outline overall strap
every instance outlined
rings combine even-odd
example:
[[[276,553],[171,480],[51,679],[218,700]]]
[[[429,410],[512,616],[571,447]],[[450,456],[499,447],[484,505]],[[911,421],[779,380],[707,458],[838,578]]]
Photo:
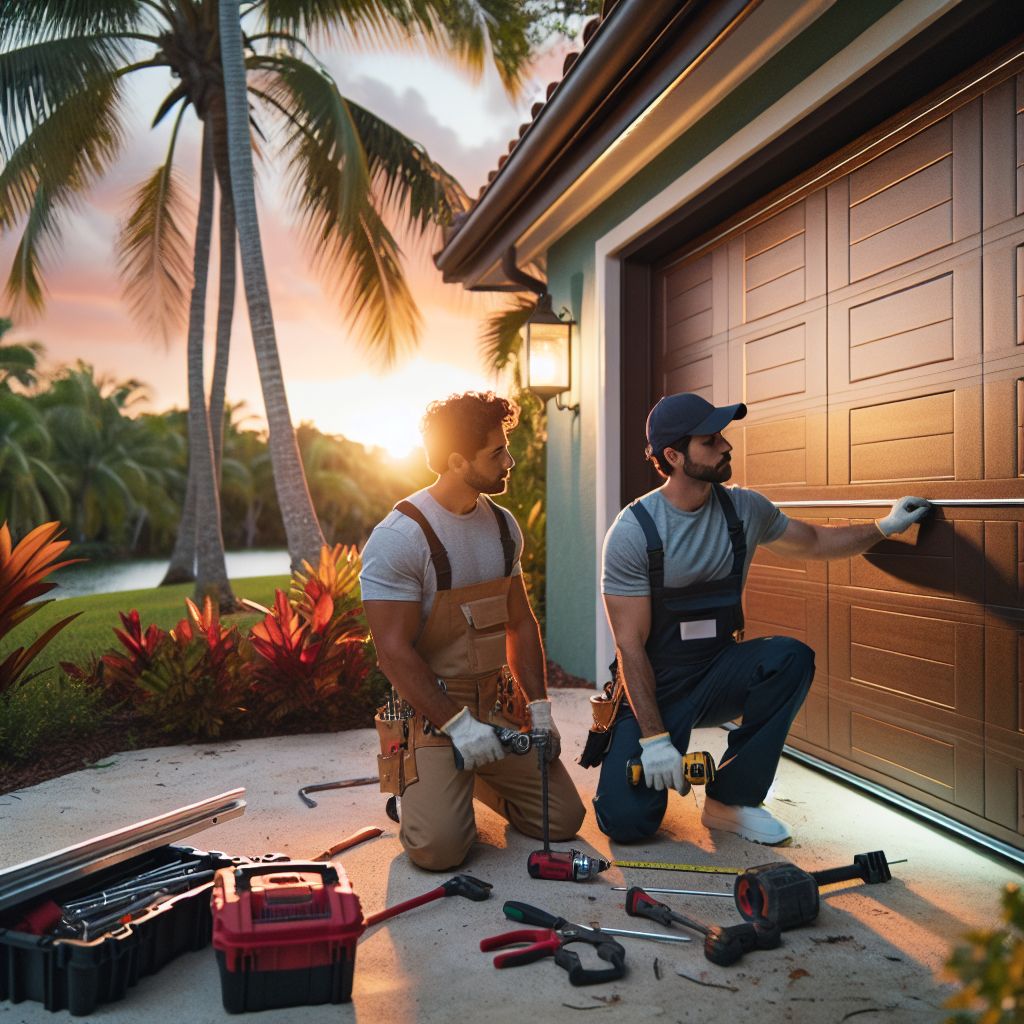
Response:
[[[664,553],[662,540],[653,519],[639,499],[635,499],[628,507],[644,532],[646,541],[648,561],[648,574],[652,593],[657,590],[662,590],[664,585]]]
[[[730,575],[742,575],[747,552],[744,525],[737,515],[734,505],[728,492],[721,484],[716,483],[712,485],[717,499],[726,519],[729,537],[733,552],[733,563]]]
[[[511,534],[505,512],[494,502],[490,498],[485,496],[487,503],[491,508],[497,520],[504,559],[504,576],[511,576],[515,558],[515,543]]]
[[[447,552],[430,523],[420,509],[406,499],[393,506],[395,510],[417,522],[423,532],[427,542],[431,559],[435,572],[438,591],[450,590],[452,585],[452,570]]]

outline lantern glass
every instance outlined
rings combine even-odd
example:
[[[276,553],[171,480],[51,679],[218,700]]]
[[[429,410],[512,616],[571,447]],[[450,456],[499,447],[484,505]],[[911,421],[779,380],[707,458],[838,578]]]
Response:
[[[533,322],[528,323],[528,388],[543,398],[548,398],[566,391],[570,388],[570,341],[571,323],[557,321],[553,323]]]

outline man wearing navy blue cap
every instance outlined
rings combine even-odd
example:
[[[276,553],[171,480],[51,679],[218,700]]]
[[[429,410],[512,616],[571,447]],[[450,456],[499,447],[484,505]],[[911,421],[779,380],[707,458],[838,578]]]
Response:
[[[731,448],[721,431],[748,412],[742,403],[717,408],[695,393],[666,396],[653,407],[647,421],[647,454],[665,483],[624,508],[605,537],[601,590],[616,646],[618,672],[626,694],[614,726],[594,801],[598,824],[616,842],[641,841],[656,832],[665,814],[669,790],[688,791],[681,764],[693,726],[719,725],[742,716],[742,725],[729,733],[728,746],[714,781],[706,787],[702,824],[761,843],[780,844],[791,838],[789,828],[762,805],[773,779],[788,731],[808,692],[814,675],[814,652],[804,644],[786,635],[742,641],[742,586],[758,543],[784,557],[823,559],[850,557],[920,521],[932,508],[926,500],[907,496],[896,502],[887,516],[869,525],[825,526],[788,518],[765,497],[749,488],[721,486],[731,475]],[[628,784],[625,762],[640,757],[646,787]]]

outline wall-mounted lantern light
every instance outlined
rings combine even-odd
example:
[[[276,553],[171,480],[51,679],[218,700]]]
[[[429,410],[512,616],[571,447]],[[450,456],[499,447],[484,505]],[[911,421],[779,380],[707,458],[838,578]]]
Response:
[[[539,298],[536,308],[526,323],[527,380],[526,387],[544,401],[554,397],[558,409],[579,412],[579,404],[565,405],[561,402],[560,395],[571,389],[571,343],[574,321],[570,318],[564,319],[554,312],[550,295],[546,292]]]

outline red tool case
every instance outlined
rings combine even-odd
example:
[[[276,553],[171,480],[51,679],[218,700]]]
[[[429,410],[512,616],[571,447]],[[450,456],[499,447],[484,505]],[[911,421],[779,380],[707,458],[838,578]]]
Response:
[[[360,905],[341,866],[311,861],[296,861],[276,864],[245,864],[223,869],[216,874],[212,899],[214,945],[220,970],[224,1008],[232,1013],[302,1005],[348,1002],[351,998],[356,943],[365,928]]]
[[[122,999],[127,989],[183,952],[197,950],[209,944],[212,928],[210,905],[211,880],[180,893],[125,924],[119,924],[89,940],[57,937],[48,933],[47,918],[60,913],[58,905],[138,875],[141,871],[198,859],[200,869],[210,871],[246,860],[174,845],[170,841],[241,814],[245,810],[244,790],[239,789],[0,871],[0,1000],[41,1002],[48,1011],[68,1009],[73,1016],[91,1014],[99,1004]]]

